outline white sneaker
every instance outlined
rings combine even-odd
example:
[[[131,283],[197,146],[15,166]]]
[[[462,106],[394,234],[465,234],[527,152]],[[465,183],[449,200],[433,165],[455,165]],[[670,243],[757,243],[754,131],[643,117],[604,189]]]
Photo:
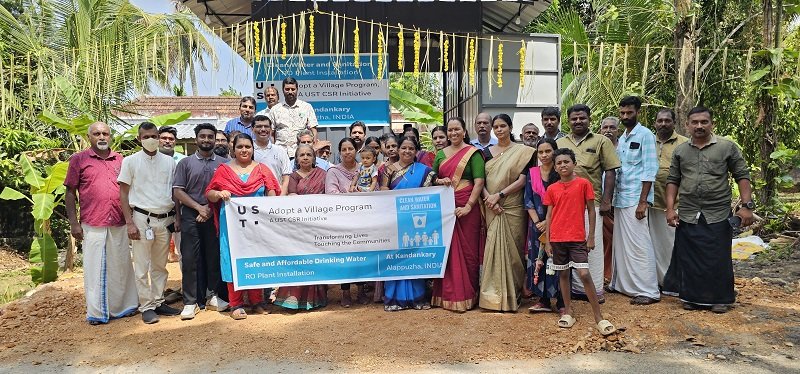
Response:
[[[197,304],[194,304],[190,305],[185,305],[180,315],[182,321],[183,320],[189,320],[193,319],[200,310],[199,306]]]
[[[217,311],[222,312],[228,310],[229,304],[215,295],[210,298],[206,304],[206,309],[213,311]]]

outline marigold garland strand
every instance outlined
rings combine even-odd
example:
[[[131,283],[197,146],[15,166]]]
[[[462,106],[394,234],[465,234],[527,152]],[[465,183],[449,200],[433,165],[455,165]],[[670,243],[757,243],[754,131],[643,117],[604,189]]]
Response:
[[[503,44],[502,42],[498,44],[497,59],[497,84],[498,88],[502,88],[503,86],[503,76],[502,78],[503,70]]]
[[[280,29],[281,35],[281,57],[282,59],[286,59],[287,55],[287,38],[286,34],[287,24],[284,20],[281,23],[281,31]]]
[[[309,17],[309,28],[310,32],[309,37],[309,45],[310,55],[314,55],[315,53],[315,19],[314,14],[310,14]]]
[[[398,70],[404,71],[404,45],[403,28],[402,24],[398,24],[399,30],[397,34],[398,38],[398,61],[397,59],[398,65]]]
[[[385,60],[384,62],[385,54],[385,43],[384,34],[382,28],[380,28],[378,34],[377,60],[378,70],[377,75],[378,79],[383,79],[384,68]]]
[[[355,27],[353,31],[354,37],[353,55],[354,63],[354,67],[359,70],[361,65],[360,62],[360,39],[359,32],[360,30],[357,21]]]
[[[525,70],[526,48],[526,42],[521,40],[521,46],[518,53],[519,55],[519,62],[520,66],[519,71],[519,85],[521,89],[525,84],[524,80],[525,76]]]
[[[413,47],[414,52],[413,73],[413,78],[418,79],[420,75],[420,57],[421,41],[421,37],[419,29],[414,32]]]
[[[474,87],[476,83],[476,79],[475,75],[476,69],[476,53],[475,38],[469,38],[469,59],[468,63],[469,75],[469,81],[470,85]]]

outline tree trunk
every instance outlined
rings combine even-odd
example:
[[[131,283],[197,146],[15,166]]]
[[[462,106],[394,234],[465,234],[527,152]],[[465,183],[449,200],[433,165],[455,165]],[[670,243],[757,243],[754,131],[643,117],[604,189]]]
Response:
[[[760,149],[761,176],[764,184],[758,194],[760,206],[768,206],[777,193],[777,187],[775,179],[779,170],[770,166],[771,162],[770,155],[776,150],[777,142],[775,128],[775,110],[777,106],[777,99],[764,90],[759,93],[758,102],[758,115],[755,125],[760,127],[761,140]],[[778,47],[780,43],[778,35],[776,31],[779,26],[775,21],[775,12],[772,0],[763,0],[762,4],[764,21],[762,31],[763,43],[765,49]],[[767,57],[767,64],[771,63]]]
[[[675,109],[676,117],[675,130],[681,134],[686,134],[685,127],[688,112],[696,105],[696,91],[694,86],[695,54],[697,36],[694,17],[691,13],[692,4],[692,0],[675,0],[674,4],[676,11],[677,20],[674,33],[674,45],[676,52],[675,64],[676,76],[676,98]]]

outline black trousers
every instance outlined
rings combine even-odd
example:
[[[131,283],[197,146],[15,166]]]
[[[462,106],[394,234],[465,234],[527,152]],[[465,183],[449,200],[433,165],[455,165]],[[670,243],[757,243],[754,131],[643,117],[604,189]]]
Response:
[[[214,291],[216,295],[227,302],[227,287],[221,279],[219,243],[213,218],[201,223],[196,221],[198,211],[183,205],[181,211],[181,253],[183,301],[185,305],[197,304],[205,305],[206,299],[206,290]]]

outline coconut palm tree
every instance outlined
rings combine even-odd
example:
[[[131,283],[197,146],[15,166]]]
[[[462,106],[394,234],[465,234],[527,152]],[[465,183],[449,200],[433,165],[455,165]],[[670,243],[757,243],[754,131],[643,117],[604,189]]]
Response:
[[[170,14],[148,14],[125,0],[22,0],[24,12],[15,16],[0,5],[0,86],[3,98],[0,119],[4,123],[31,123],[37,114],[48,110],[69,119],[78,113],[88,113],[95,118],[108,119],[112,110],[136,95],[148,94],[153,86],[169,90],[176,80],[182,83],[188,75],[196,91],[195,64],[203,64],[206,57],[216,66],[216,58],[206,35],[205,26],[187,11]]]
[[[651,103],[658,99],[653,91],[664,85],[655,86],[654,82],[665,79],[668,72],[661,68],[670,56],[659,48],[651,47],[673,44],[671,31],[674,15],[670,0],[592,0],[550,9],[531,25],[530,30],[536,32],[560,34],[562,46],[563,83],[562,102],[567,106],[573,103],[586,103],[599,115],[616,114],[617,104],[622,97],[629,94],[644,96]]]

